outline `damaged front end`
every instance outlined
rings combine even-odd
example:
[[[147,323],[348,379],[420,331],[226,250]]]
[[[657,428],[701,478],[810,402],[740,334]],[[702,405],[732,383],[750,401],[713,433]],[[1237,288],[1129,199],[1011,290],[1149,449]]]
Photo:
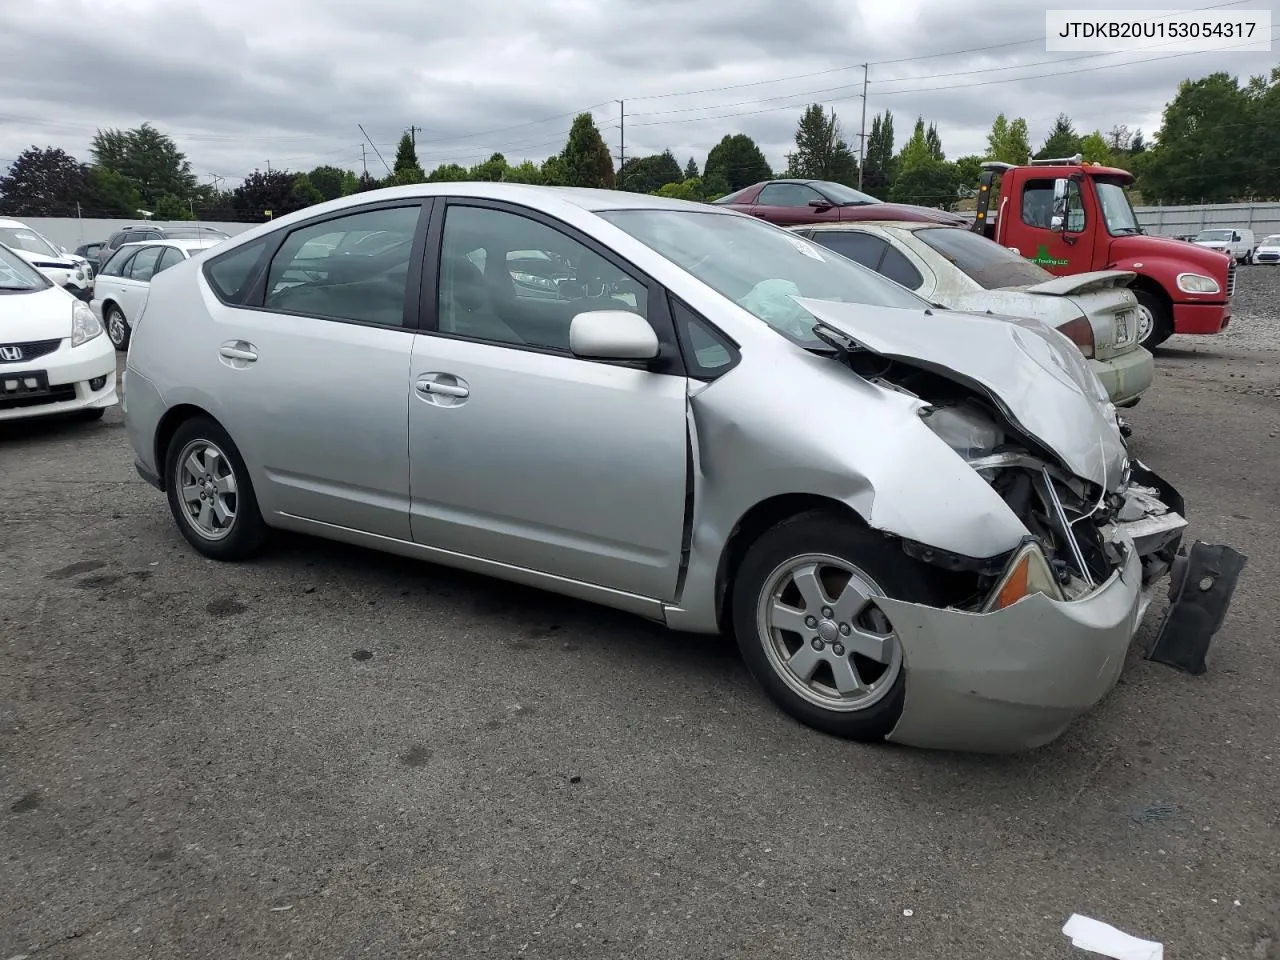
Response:
[[[1114,410],[1098,394],[1087,368],[1057,350],[1051,336],[1041,343],[1035,330],[1013,331],[1019,346],[1034,338],[1041,370],[1052,365],[1057,376],[1041,391],[1023,370],[1002,369],[988,357],[981,363],[944,365],[945,342],[932,341],[930,349],[894,350],[873,331],[862,337],[853,320],[831,311],[832,323],[822,316],[814,332],[868,382],[919,399],[921,421],[986,481],[1027,529],[1023,542],[1004,556],[980,559],[944,554],[927,544],[903,541],[904,550],[918,559],[966,576],[968,587],[949,609],[980,615],[997,613],[1037,594],[1059,604],[1072,604],[1111,592],[1118,581],[1135,594],[1129,637],[1136,633],[1161,581],[1172,574],[1170,597],[1173,602],[1147,657],[1194,673],[1204,672],[1206,650],[1223,619],[1245,558],[1229,548],[1196,543],[1184,551],[1185,505],[1174,487],[1129,454]],[[917,345],[925,343],[934,321],[927,313],[918,329],[906,331]],[[824,312],[813,302],[805,303],[812,313]],[[1008,336],[997,328],[992,337]]]

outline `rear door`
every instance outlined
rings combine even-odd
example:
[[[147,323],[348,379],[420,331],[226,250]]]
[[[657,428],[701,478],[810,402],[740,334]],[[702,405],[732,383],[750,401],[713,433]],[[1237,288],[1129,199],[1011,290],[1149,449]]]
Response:
[[[409,367],[417,315],[427,201],[409,197],[323,214],[250,244],[207,259],[203,272],[218,301],[210,309],[213,322],[198,340],[201,385],[221,401],[225,425],[249,463],[264,511],[401,540],[410,540],[407,429]],[[381,229],[397,241],[368,256],[335,252],[349,234],[360,234]]]
[[[141,247],[131,259],[117,281],[119,296],[118,302],[127,320],[133,322],[140,316],[147,299],[150,280],[155,273],[161,256],[168,247],[153,244]]]
[[[489,202],[450,199],[439,235],[439,282],[424,286],[424,331],[414,344],[409,420],[413,537],[424,545],[658,600],[673,600],[681,566],[688,475],[687,382],[663,289],[589,238],[541,214]],[[662,355],[653,363],[583,360],[570,353],[568,331],[574,315],[591,310],[628,311],[646,317],[662,343]],[[536,284],[530,263],[549,261],[571,275]]]

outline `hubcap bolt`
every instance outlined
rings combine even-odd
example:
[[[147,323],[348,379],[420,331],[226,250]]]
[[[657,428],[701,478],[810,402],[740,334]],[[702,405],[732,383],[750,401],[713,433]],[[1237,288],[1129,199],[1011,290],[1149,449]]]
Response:
[[[824,607],[822,610],[823,617],[828,619],[832,617],[832,610],[828,607]]]
[[[817,619],[812,616],[808,616],[805,620],[806,627],[812,628],[816,628],[817,624]]]
[[[841,635],[846,636],[850,635],[851,631],[850,627],[847,623],[843,623],[839,625],[839,631]]]
[[[843,645],[839,643],[835,643],[832,649],[834,654],[839,657],[843,656],[845,652]]]
[[[816,637],[811,640],[812,645],[815,650],[820,651],[824,649],[824,643],[822,639],[818,637]]]

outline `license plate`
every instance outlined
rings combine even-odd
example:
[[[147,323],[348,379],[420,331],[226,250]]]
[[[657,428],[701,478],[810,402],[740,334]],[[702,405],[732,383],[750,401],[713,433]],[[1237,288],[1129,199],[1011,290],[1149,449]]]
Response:
[[[36,371],[16,372],[0,371],[0,396],[7,398],[18,398],[43,394],[48,392],[49,388],[46,370]]]
[[[1132,312],[1127,311],[1116,314],[1115,325],[1115,341],[1117,345],[1127,343],[1130,337],[1129,331],[1131,324]]]

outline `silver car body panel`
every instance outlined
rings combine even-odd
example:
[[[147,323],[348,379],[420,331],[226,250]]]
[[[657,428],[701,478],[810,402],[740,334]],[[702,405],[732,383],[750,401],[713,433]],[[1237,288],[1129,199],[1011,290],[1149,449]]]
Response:
[[[141,473],[162,475],[155,439],[163,418],[180,405],[202,409],[224,425],[242,452],[265,518],[273,525],[492,575],[636,613],[688,631],[718,631],[727,545],[748,513],[784,499],[845,506],[885,533],[972,558],[1005,556],[1027,537],[1027,528],[991,486],[920,419],[923,400],[871,383],[837,360],[804,350],[657,252],[591,212],[626,206],[751,219],[742,214],[641,195],[467,183],[418,185],[333,201],[325,213],[395,198],[475,196],[534,208],[590,235],[717,326],[736,344],[739,363],[709,383],[642,369],[395,328],[337,322],[224,305],[211,292],[197,262],[186,261],[156,276],[127,360],[126,422]],[[979,615],[896,603],[890,610],[911,670],[906,710],[893,738],[925,744],[947,738],[944,703],[971,714],[950,736],[976,749],[1017,739],[998,722],[1027,719],[1026,743],[1043,739],[1106,692],[1144,603],[1133,559],[1121,574],[1077,601],[1057,604],[1032,596],[1000,612]],[[942,370],[984,391],[1078,475],[1114,490],[1125,470],[1124,445],[1083,360],[1067,339],[1038,323],[804,300],[804,308],[874,352]],[[223,242],[228,252],[316,215],[305,209]],[[1037,679],[1049,715],[1034,717],[1027,685],[1038,664],[1061,675]],[[1009,363],[1010,349],[1028,358],[1025,364]]]

